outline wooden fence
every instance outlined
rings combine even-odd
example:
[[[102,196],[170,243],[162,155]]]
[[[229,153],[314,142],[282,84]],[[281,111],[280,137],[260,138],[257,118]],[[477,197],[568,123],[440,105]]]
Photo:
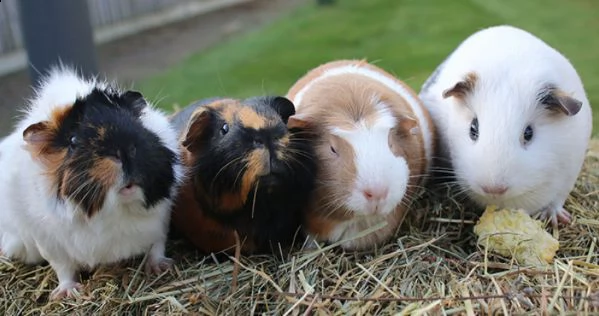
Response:
[[[119,38],[137,33],[146,29],[163,25],[207,12],[230,6],[254,0],[71,0],[75,1],[87,1],[90,13],[90,18],[94,33],[94,42],[103,43]],[[0,76],[22,69],[28,64],[27,56],[24,49],[19,18],[18,0],[0,0]],[[42,1],[54,1],[52,0],[38,0]]]
[[[131,19],[136,17],[145,15],[166,9],[175,6],[191,2],[208,2],[208,0],[84,0],[88,2],[92,27],[98,29]],[[22,48],[22,39],[19,19],[18,0],[0,0],[0,56],[16,51]],[[42,1],[53,1],[51,0],[39,0]],[[75,1],[84,1],[82,0],[72,0]]]

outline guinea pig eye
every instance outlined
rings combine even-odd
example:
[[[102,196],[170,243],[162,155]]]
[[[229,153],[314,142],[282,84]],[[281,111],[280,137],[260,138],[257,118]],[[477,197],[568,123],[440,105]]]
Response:
[[[478,126],[478,119],[476,118],[474,118],[471,123],[470,128],[470,138],[474,141],[476,141],[477,140],[479,135]]]
[[[522,135],[522,143],[525,144],[529,142],[532,139],[533,135],[533,130],[531,126],[529,124],[525,129]]]
[[[225,123],[221,128],[220,132],[221,132],[222,135],[228,134],[226,133],[229,131],[229,127],[227,123]]]
[[[73,147],[77,145],[78,140],[76,136],[72,136],[69,141],[69,146]]]
[[[330,149],[333,154],[338,156],[338,154],[335,148],[334,148],[331,144]]]

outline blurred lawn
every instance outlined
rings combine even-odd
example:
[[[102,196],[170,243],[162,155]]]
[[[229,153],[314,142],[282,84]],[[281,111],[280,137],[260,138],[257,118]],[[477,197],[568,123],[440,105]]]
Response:
[[[418,91],[422,83],[442,60],[466,37],[480,28],[498,24],[511,24],[532,32],[565,54],[573,63],[582,77],[591,103],[594,107],[594,134],[599,136],[599,21],[598,17],[599,1],[591,0],[344,0],[337,0],[334,6],[318,7],[315,0],[307,0],[305,5],[260,29],[243,34],[193,56],[163,74],[140,82],[140,87],[150,99],[159,100],[159,105],[169,110],[175,104],[183,106],[196,99],[213,96],[245,97],[260,94],[284,94],[294,81],[310,69],[327,61],[344,58],[365,58],[399,77]]]

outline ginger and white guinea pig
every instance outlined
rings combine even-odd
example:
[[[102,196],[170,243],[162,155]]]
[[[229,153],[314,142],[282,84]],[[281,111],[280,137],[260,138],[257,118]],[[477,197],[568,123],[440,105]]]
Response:
[[[178,156],[176,132],[170,126],[166,115],[152,108],[139,92],[119,90],[116,86],[96,79],[83,79],[71,68],[62,65],[53,68],[44,79],[14,131],[0,142],[0,202],[0,251],[8,257],[32,264],[48,261],[57,276],[59,284],[51,293],[51,300],[71,295],[73,290],[82,288],[76,279],[79,269],[90,269],[100,264],[115,262],[148,252],[147,271],[159,273],[172,265],[172,260],[165,256],[165,244],[172,201],[183,175],[183,167]]]
[[[573,66],[563,55],[530,33],[515,27],[503,25],[486,28],[473,34],[461,43],[440,65],[422,87],[420,97],[429,110],[437,128],[441,157],[449,161],[450,171],[457,185],[481,206],[493,204],[502,207],[526,209],[531,215],[538,213],[554,222],[569,222],[571,215],[563,207],[581,169],[592,130],[592,113],[581,80]]]
[[[352,238],[363,231],[386,221],[387,226],[370,234],[341,243],[341,247],[347,250],[364,250],[389,240],[402,222],[413,196],[422,185],[427,173],[432,156],[434,128],[427,113],[413,89],[382,69],[362,60],[337,60],[319,66],[311,70],[291,87],[287,96],[296,105],[296,114],[289,120],[304,121],[318,129],[316,151],[319,163],[319,169],[314,197],[305,212],[305,228],[310,236],[318,241],[335,242]]]
[[[288,122],[289,116],[295,113],[294,105],[287,99],[279,96],[264,96],[242,100],[229,98],[212,98],[193,103],[171,117],[172,124],[179,132],[183,160],[189,170],[172,215],[173,230],[180,232],[200,250],[206,253],[223,251],[231,253],[236,243],[235,231],[240,238],[242,254],[276,252],[291,245],[300,230],[302,208],[306,205],[314,186],[316,170],[312,133],[309,125],[302,122]]]

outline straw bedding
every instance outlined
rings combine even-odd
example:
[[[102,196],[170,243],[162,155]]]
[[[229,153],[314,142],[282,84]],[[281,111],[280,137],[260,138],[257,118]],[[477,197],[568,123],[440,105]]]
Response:
[[[396,237],[386,245],[369,253],[345,253],[334,245],[312,249],[302,249],[301,244],[290,252],[280,251],[277,255],[230,258],[216,255],[202,256],[177,237],[172,239],[166,253],[177,261],[175,269],[155,278],[147,278],[142,270],[144,258],[137,258],[81,274],[84,288],[77,298],[48,303],[48,294],[57,285],[55,275],[49,266],[28,266],[0,257],[0,315],[45,315],[71,313],[84,315],[146,315],[210,314],[227,315],[264,314],[269,315],[325,315],[452,314],[530,314],[576,312],[584,314],[599,313],[599,199],[599,139],[592,143],[582,174],[565,207],[574,215],[573,223],[556,231],[548,230],[558,237],[560,248],[552,265],[546,269],[518,267],[511,260],[489,254],[477,246],[472,228],[480,211],[467,206],[448,190],[426,193],[419,199]]]

